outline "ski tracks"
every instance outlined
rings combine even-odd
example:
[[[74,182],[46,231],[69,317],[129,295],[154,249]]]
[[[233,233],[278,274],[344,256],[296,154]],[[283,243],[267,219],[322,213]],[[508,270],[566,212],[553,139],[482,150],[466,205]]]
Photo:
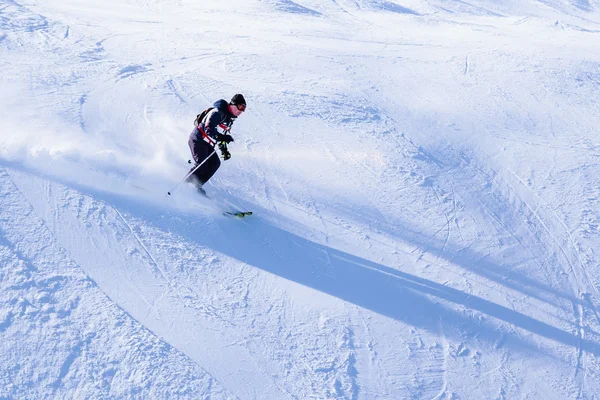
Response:
[[[444,332],[443,323],[441,316],[440,315],[439,322],[439,327],[440,337],[442,341],[443,362],[441,368],[442,376],[441,380],[442,382],[442,386],[439,393],[431,400],[443,399],[446,395],[448,384],[448,372],[449,364],[448,366],[449,352],[449,344]]]
[[[585,340],[590,340],[587,336],[600,328],[597,309],[594,303],[594,297],[598,299],[598,291],[589,276],[576,242],[562,218],[558,216],[556,211],[547,203],[513,171],[507,170],[503,176],[498,173],[489,174],[482,171],[492,188],[496,189],[505,199],[512,199],[515,215],[520,214],[522,219],[522,223],[532,227],[530,238],[537,242],[538,251],[548,252],[546,258],[540,262],[540,267],[544,269],[558,267],[562,270],[552,271],[558,280],[552,285],[559,285],[561,275],[566,276],[570,284],[573,295],[570,300],[573,319],[574,333],[579,339],[579,345],[576,351],[573,378],[580,385],[580,393],[586,393],[586,376],[588,372],[588,365],[586,351],[582,345]],[[518,241],[525,251],[530,251],[529,246],[523,243],[503,221],[502,217],[495,214],[494,207],[485,206],[497,222]],[[585,316],[589,314],[596,322],[595,324]],[[563,308],[565,312],[569,311]]]
[[[37,213],[47,221],[49,228],[58,240],[85,271],[112,300],[150,330],[164,339],[200,366],[224,387],[241,398],[288,398],[293,397],[277,385],[266,371],[270,369],[269,363],[259,362],[243,344],[239,337],[225,321],[195,298],[190,288],[178,281],[165,268],[164,260],[155,256],[152,250],[123,213],[109,205],[87,198],[83,195],[57,184],[50,184],[52,189],[43,190],[50,198],[37,194],[40,183],[32,184],[27,180],[32,178],[13,173],[16,184],[22,187],[27,198],[31,200]],[[227,360],[236,360],[235,364],[226,364]]]
[[[18,353],[36,357],[39,352],[48,352],[36,362],[35,376],[29,377],[27,371],[19,372],[19,368],[11,369],[14,379],[9,386],[15,398],[34,395],[38,389],[36,385],[28,386],[26,382],[31,379],[39,383],[46,381],[56,396],[62,398],[76,392],[85,397],[101,398],[109,396],[126,396],[122,389],[135,390],[140,396],[163,397],[168,391],[171,396],[180,396],[187,390],[173,386],[186,385],[187,389],[201,393],[207,390],[216,398],[232,398],[207,374],[196,368],[193,362],[155,336],[126,311],[118,307],[110,293],[102,292],[95,279],[85,272],[85,265],[77,263],[72,252],[62,245],[53,223],[56,191],[47,184],[30,185],[22,175],[0,170],[1,201],[3,207],[1,249],[8,248],[15,256],[18,264],[10,272],[19,281],[27,285],[21,288],[13,285],[5,295],[18,297],[10,301],[17,306],[21,302],[25,313],[9,314],[0,325],[0,330],[4,331],[6,348],[18,349]],[[80,387],[82,375],[97,375],[97,384],[90,387]],[[145,379],[159,379],[166,380],[161,387],[148,387]],[[140,382],[136,374],[144,375],[144,382]],[[94,358],[98,351],[102,351],[103,357]],[[20,337],[15,347],[14,334]],[[34,390],[22,394],[27,387]],[[27,329],[20,332],[14,329]]]
[[[598,330],[599,324],[591,323],[586,314],[600,322],[594,300],[598,292],[588,274],[576,242],[567,226],[551,207],[538,196],[526,183],[510,170],[502,175],[498,172],[486,172],[471,160],[456,152],[466,163],[459,169],[444,173],[446,185],[450,188],[452,209],[446,211],[443,206],[446,200],[442,187],[433,180],[429,182],[438,204],[443,211],[447,222],[430,238],[429,242],[442,231],[446,231],[445,238],[434,245],[443,252],[449,244],[451,220],[456,221],[461,242],[466,243],[457,221],[457,191],[453,183],[455,174],[461,174],[462,178],[456,177],[459,182],[473,182],[476,188],[463,188],[467,194],[460,197],[465,198],[475,198],[498,224],[539,264],[541,271],[553,273],[544,273],[546,279],[557,277],[548,285],[549,289],[561,287],[561,274],[565,275],[571,283],[573,296],[562,296],[556,292],[541,293],[540,300],[552,294],[557,300],[555,305],[561,308],[566,316],[572,315],[574,333],[579,339],[579,346],[574,349],[576,353],[573,379],[579,383],[581,393],[588,393],[586,386],[586,377],[590,368],[583,342],[589,340],[589,334]],[[523,226],[529,227],[530,233],[524,236],[521,230]],[[565,299],[571,302],[571,309],[563,306]],[[470,173],[474,174],[474,178],[464,178]],[[544,253],[549,254],[541,259],[537,256]],[[513,302],[507,297],[508,303]],[[447,148],[453,152],[457,150]],[[556,267],[563,268],[556,271]],[[521,284],[513,288],[520,288]]]

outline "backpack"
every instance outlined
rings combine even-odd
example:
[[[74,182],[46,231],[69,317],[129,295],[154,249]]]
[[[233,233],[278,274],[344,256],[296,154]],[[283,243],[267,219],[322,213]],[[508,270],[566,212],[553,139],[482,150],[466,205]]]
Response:
[[[208,108],[201,113],[197,115],[196,119],[194,121],[194,126],[196,126],[196,127],[200,125],[206,116],[210,111],[214,109],[214,107],[209,107],[211,108]]]

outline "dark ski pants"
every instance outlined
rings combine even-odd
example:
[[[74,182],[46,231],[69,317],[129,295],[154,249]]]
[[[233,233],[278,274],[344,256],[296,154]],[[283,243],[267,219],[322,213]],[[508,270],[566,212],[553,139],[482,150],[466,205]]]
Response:
[[[193,183],[197,186],[200,187],[210,179],[218,169],[221,163],[217,152],[211,155],[215,149],[215,148],[203,140],[198,141],[191,138],[188,142],[195,164],[195,165],[190,171],[194,169],[199,164],[203,162],[209,156],[211,157],[187,179],[187,181]]]

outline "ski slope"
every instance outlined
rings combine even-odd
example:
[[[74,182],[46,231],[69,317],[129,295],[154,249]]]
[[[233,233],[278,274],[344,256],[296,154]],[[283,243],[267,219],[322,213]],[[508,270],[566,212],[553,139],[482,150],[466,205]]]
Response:
[[[600,390],[600,189],[600,0],[333,0],[280,0],[211,2],[186,0],[54,0],[0,1],[0,399],[516,399],[599,399]],[[165,196],[189,169],[187,140],[195,115],[219,98],[227,98],[243,92],[249,108],[233,125],[231,155],[205,189],[215,202],[200,199],[186,184]],[[254,215],[241,220],[220,215],[224,207],[253,210]]]

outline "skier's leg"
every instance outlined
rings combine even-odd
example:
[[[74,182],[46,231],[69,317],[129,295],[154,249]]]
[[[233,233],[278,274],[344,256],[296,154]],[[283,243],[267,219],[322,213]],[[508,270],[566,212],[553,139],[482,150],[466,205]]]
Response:
[[[207,153],[204,144],[206,142],[201,142],[194,140],[191,137],[188,143],[191,151],[192,157],[195,163],[189,172],[195,171],[187,178],[186,182],[194,184],[197,188],[201,188],[204,182],[201,182],[197,173],[204,168],[205,164],[200,167],[201,168],[196,169],[197,165],[201,163],[210,153]]]
[[[198,157],[198,152],[200,149],[197,145],[197,141],[190,139],[188,142],[194,162],[194,167],[192,167],[188,173],[190,173],[195,169],[199,162],[198,161],[199,155]],[[197,179],[193,174],[188,176],[186,180],[186,182],[190,183],[197,184]]]
[[[203,184],[208,181],[220,166],[220,161],[218,155],[214,153],[214,148],[206,142],[190,140],[188,143],[190,147],[196,165],[190,171],[194,170],[199,163],[203,163],[203,165],[194,172],[187,180],[190,183],[194,184],[202,195],[206,195],[205,191],[202,188]]]
[[[205,163],[199,170],[197,170],[195,175],[202,184],[206,183],[214,174],[219,168],[221,163],[218,154],[214,153]],[[210,153],[212,153],[213,149],[211,147]]]

